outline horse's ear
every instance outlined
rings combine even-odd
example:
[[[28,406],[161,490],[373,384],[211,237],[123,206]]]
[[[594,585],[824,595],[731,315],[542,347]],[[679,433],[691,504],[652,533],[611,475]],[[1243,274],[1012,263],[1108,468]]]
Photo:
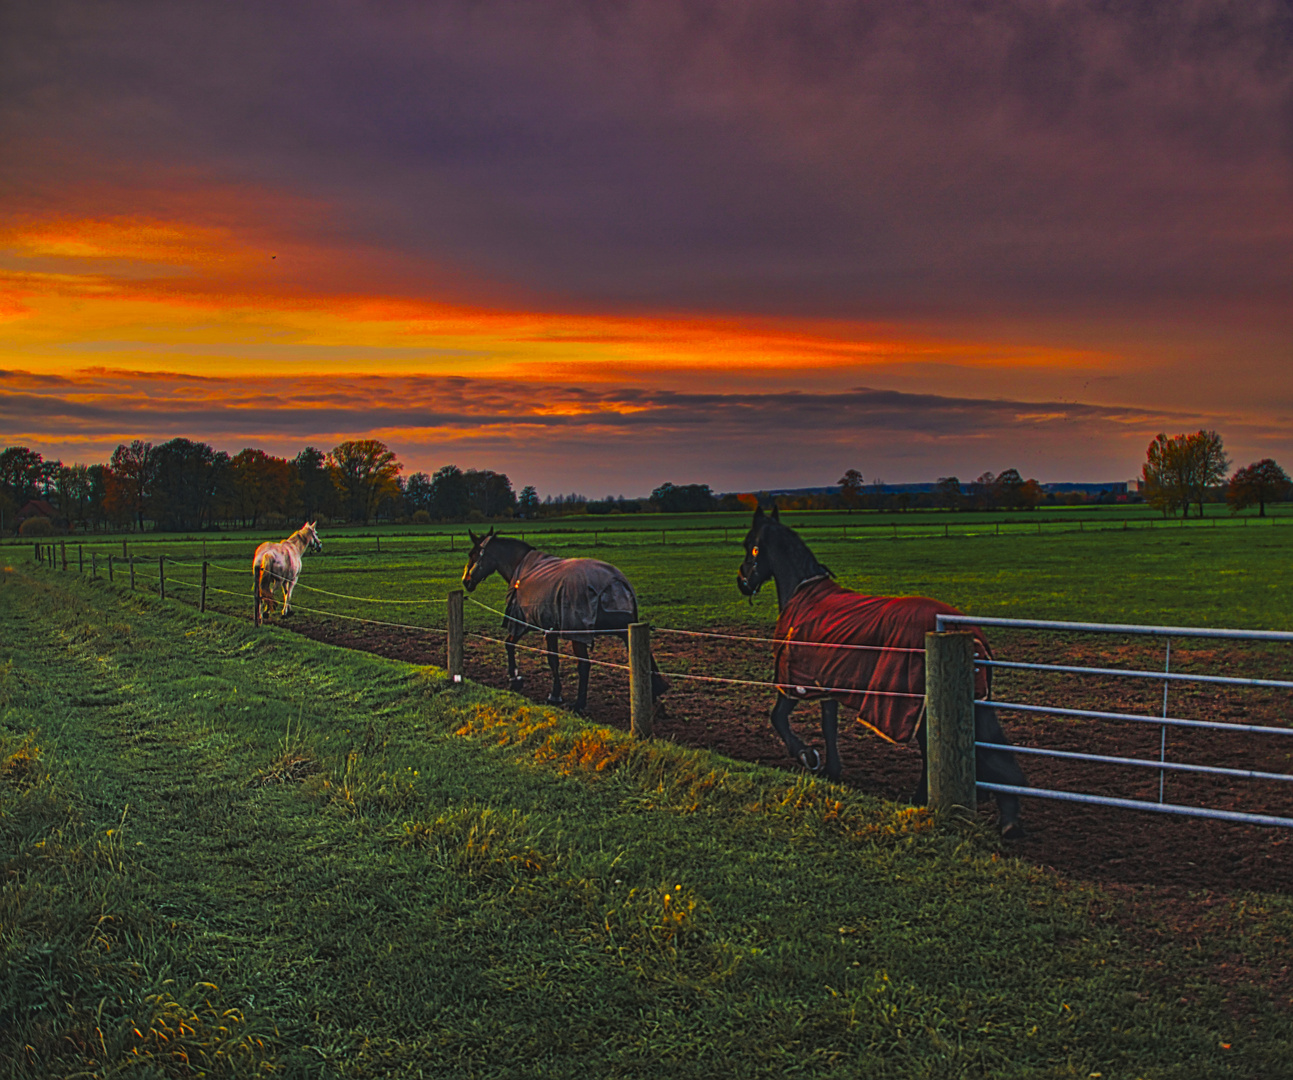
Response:
[[[779,522],[779,506],[774,505],[770,516],[771,520],[775,522]]]
[[[754,525],[758,525],[764,518],[764,514],[762,506],[758,504],[754,512],[753,521]]]
[[[487,535],[491,536],[495,535],[495,530],[493,526],[491,526]]]
[[[469,538],[471,539],[473,546],[479,544],[481,538],[476,535],[473,531],[469,529]]]

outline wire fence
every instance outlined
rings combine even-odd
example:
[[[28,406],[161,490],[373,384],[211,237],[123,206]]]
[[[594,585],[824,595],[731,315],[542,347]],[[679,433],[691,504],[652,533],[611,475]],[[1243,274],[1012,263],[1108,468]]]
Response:
[[[1236,515],[1165,519],[1144,514],[1106,514],[1079,517],[1049,510],[1002,512],[988,521],[977,512],[967,520],[921,520],[928,511],[870,513],[889,520],[795,520],[795,530],[811,540],[878,540],[963,539],[1140,531],[1265,528],[1293,524],[1293,514],[1280,508],[1263,517]],[[632,525],[598,524],[564,525],[516,519],[507,525],[507,535],[543,545],[624,548],[683,544],[738,544],[749,530],[747,524],[659,524],[636,521]],[[472,545],[468,532],[450,529],[418,532],[405,524],[399,533],[336,531],[328,536],[328,557],[375,556],[400,557],[457,554],[466,555]],[[246,551],[249,541],[246,536],[189,536],[152,541],[147,533],[134,533],[117,540],[86,538],[73,541],[88,556],[93,549],[102,559],[120,547],[123,559],[130,556],[129,548],[146,549],[155,558],[158,548],[183,544],[201,550],[203,558],[220,551]],[[21,547],[50,541],[13,538],[1,542],[4,546]]]
[[[1158,715],[1068,706],[1047,702],[982,699],[974,704],[1025,715],[1157,726],[1161,733],[1158,760],[1077,751],[1055,747],[1014,746],[1009,749],[1028,756],[1158,773],[1158,800],[1131,799],[1118,795],[1040,787],[1021,789],[984,782],[983,789],[1068,801],[1293,828],[1293,817],[1171,803],[1165,799],[1166,777],[1190,775],[1280,783],[1293,780],[1292,774],[1208,763],[1167,760],[1168,729],[1199,729],[1257,736],[1293,736],[1293,727],[1169,716],[1169,687],[1187,686],[1293,691],[1293,680],[1210,674],[1172,670],[1172,639],[1211,638],[1272,644],[1293,643],[1293,633],[1047,621],[940,615],[939,630],[968,625],[1023,630],[1117,634],[1165,639],[1166,655],[1163,670],[999,659],[976,661],[996,671],[1082,678],[1137,680],[1162,684],[1162,706]],[[168,586],[181,590],[205,610],[211,597],[221,598],[216,607],[227,615],[245,612],[247,602],[260,603],[251,590],[222,588],[207,579],[211,573],[246,579],[248,569],[160,554],[99,557],[94,551],[87,567],[81,551],[73,564],[64,547],[50,544],[36,547],[37,558],[52,568],[79,570],[101,578],[129,572],[132,589],[140,587],[164,597]],[[795,687],[769,679],[744,678],[682,670],[659,671],[666,679],[813,694],[919,698],[924,695],[859,686]],[[375,618],[371,614],[302,605],[293,600],[290,609],[313,618],[445,637],[451,633],[449,625]],[[549,647],[520,644],[515,638],[530,630],[545,635],[556,632],[469,597],[476,610],[499,617],[511,632],[506,640],[473,626],[464,633],[478,641],[550,657]],[[363,608],[384,606],[438,610],[448,602],[446,597],[409,598],[345,593],[297,582],[294,589]],[[652,625],[652,634],[761,646],[780,644],[779,638]],[[794,642],[796,648],[846,649],[921,654],[924,649],[834,642]],[[599,667],[628,672],[631,665],[581,656],[579,660]],[[627,637],[624,629],[579,631],[588,634]],[[1004,745],[981,740],[975,744],[986,751],[1007,749]]]

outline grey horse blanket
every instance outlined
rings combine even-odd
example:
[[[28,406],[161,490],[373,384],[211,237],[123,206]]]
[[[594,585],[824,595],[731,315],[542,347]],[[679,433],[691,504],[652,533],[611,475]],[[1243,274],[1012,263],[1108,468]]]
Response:
[[[507,628],[513,632],[524,629],[515,625],[515,620],[543,630],[556,630],[565,638],[590,644],[595,636],[589,632],[596,627],[601,614],[619,615],[624,623],[636,621],[637,601],[632,587],[617,568],[602,561],[585,558],[563,558],[535,550],[526,555],[518,565],[510,582],[506,608]]]

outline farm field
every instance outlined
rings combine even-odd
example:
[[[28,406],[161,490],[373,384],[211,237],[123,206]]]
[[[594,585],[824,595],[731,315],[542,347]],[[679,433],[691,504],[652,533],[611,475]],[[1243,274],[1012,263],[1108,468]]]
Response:
[[[1293,907],[1285,891],[1125,890],[1065,877],[1001,848],[984,826],[936,827],[927,815],[853,789],[661,741],[635,745],[621,733],[481,687],[449,688],[441,670],[340,649],[190,604],[12,559],[0,582],[0,821],[6,877],[0,897],[0,1070],[10,1075],[439,1075],[1175,1077],[1279,1075],[1293,1050],[1288,952]],[[443,590],[456,568],[397,568],[355,553],[350,575],[331,570],[332,552],[306,564],[318,586],[353,595],[405,595],[410,578]],[[733,617],[705,613],[718,594],[691,607],[696,624],[763,626],[771,597]]]
[[[1132,507],[1103,507],[1024,515],[918,514],[898,515],[786,514],[845,585],[867,593],[935,595],[974,615],[1291,630],[1282,571],[1293,519],[1213,517],[1166,523]],[[748,605],[733,587],[745,515],[695,515],[690,517],[628,516],[617,520],[621,534],[581,533],[566,519],[511,529],[560,554],[594,554],[614,561],[635,582],[661,667],[677,676],[655,733],[661,738],[784,769],[793,767],[766,719],[773,691],[757,685],[771,676],[771,654],[766,639],[777,615],[771,590]],[[317,639],[418,663],[443,663],[444,596],[460,582],[466,536],[459,527],[420,533],[324,534],[325,554],[308,556],[289,626]],[[1018,853],[1069,876],[1127,887],[1148,885],[1227,890],[1239,881],[1260,889],[1293,891],[1293,868],[1283,831],[1034,800],[1028,806],[1029,832]],[[196,604],[203,545],[210,556],[208,606],[234,614],[248,613],[249,557],[256,538],[152,538],[126,541],[137,560],[137,588],[157,592],[157,555],[166,552],[168,593]],[[997,672],[996,698],[1152,715],[1162,712],[1161,684]],[[1002,659],[1157,670],[1166,662],[1161,641],[995,631],[991,636]],[[1162,751],[1158,726],[1086,722],[1014,713],[1004,715],[1010,737],[1020,745],[1153,759]],[[907,800],[919,777],[919,754],[847,725],[842,745],[847,786],[893,800]],[[1174,729],[1166,746],[1172,760],[1289,774],[1291,739]],[[1034,785],[1153,801],[1159,797],[1158,772],[1028,757],[1023,763]],[[1289,784],[1172,775],[1162,788],[1165,801],[1289,816]],[[1172,670],[1287,679],[1291,670],[1289,647],[1176,641]],[[1177,687],[1170,694],[1170,715],[1287,727],[1288,710],[1281,691],[1244,689],[1220,693]],[[506,586],[496,577],[482,586],[467,603],[467,677],[492,687],[505,686],[498,614]],[[629,728],[623,647],[613,641],[600,647],[591,683],[590,716],[622,729]],[[531,700],[546,700],[550,679],[533,635],[518,653]],[[844,537],[844,525],[878,518],[903,519],[897,540],[873,529]],[[802,707],[792,716],[802,739],[818,743],[816,708]],[[118,545],[103,542],[80,552],[87,574],[96,549],[99,569]],[[946,524],[913,535],[903,531],[915,517]],[[567,688],[575,674],[566,660]]]

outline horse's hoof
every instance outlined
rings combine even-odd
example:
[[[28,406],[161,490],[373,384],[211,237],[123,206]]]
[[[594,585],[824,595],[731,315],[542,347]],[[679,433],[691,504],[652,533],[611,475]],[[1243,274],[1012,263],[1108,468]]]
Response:
[[[524,679],[518,676],[509,680],[509,689],[514,692],[518,692],[522,690],[524,685]]]
[[[1002,839],[1007,840],[1019,840],[1024,838],[1025,834],[1024,828],[1018,820],[1009,822],[1003,822],[1000,827],[1000,834]]]
[[[798,759],[801,765],[807,770],[814,773],[820,773],[822,768],[822,763],[820,753],[814,748],[807,748],[799,752]]]
[[[547,704],[555,707],[564,705],[564,698],[559,695],[550,695],[547,699]]]

